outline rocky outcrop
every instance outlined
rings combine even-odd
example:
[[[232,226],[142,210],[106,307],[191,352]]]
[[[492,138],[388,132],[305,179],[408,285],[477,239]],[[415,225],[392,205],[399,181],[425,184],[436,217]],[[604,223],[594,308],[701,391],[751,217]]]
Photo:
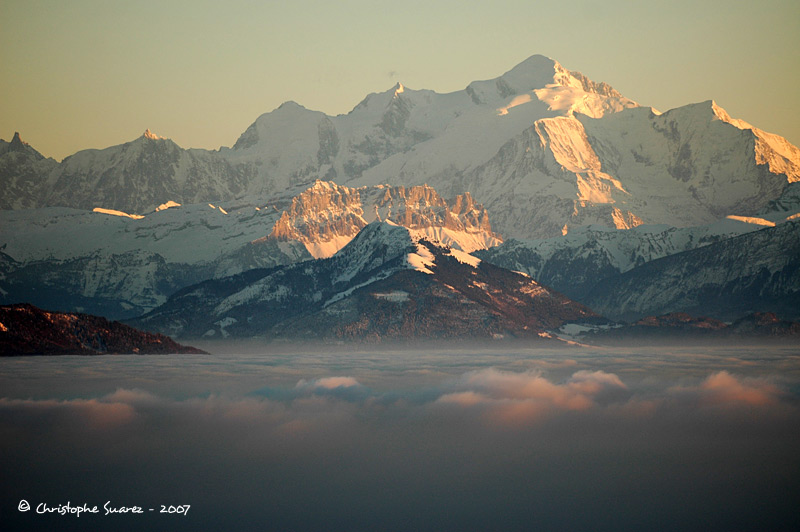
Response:
[[[330,257],[345,245],[368,224],[374,221],[390,221],[466,252],[492,247],[502,242],[501,237],[492,232],[487,211],[467,193],[447,202],[431,187],[425,185],[412,187],[396,186],[385,186],[350,188],[330,182],[317,181],[314,185],[294,198],[273,227],[267,239],[302,242],[314,258]]]

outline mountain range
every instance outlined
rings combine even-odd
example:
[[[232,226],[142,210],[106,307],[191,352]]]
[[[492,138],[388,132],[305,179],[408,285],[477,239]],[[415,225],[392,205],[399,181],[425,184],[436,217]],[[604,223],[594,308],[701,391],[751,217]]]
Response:
[[[17,135],[0,145],[0,303],[28,302],[52,309],[91,312],[117,318],[171,314],[189,319],[175,307],[202,286],[239,286],[264,273],[276,291],[275,279],[312,259],[340,265],[339,253],[372,225],[404,228],[406,238],[438,257],[450,257],[447,250],[523,273],[610,318],[637,319],[650,314],[689,311],[731,320],[755,311],[774,311],[792,320],[800,317],[796,218],[800,210],[800,150],[783,139],[732,117],[712,100],[662,112],[631,101],[605,83],[595,82],[543,56],[533,56],[499,77],[470,83],[464,90],[443,94],[396,85],[383,93],[370,94],[347,114],[331,116],[288,102],[256,119],[231,147],[214,150],[185,149],[149,131],[131,142],[98,150],[83,150],[59,162],[44,157]],[[183,334],[288,335],[300,325],[272,322],[260,329],[242,325],[247,309],[236,307],[236,326],[210,308],[198,327],[169,326]],[[328,323],[325,335],[346,336],[344,325],[331,323],[324,308],[313,319]],[[486,330],[519,332],[521,325],[507,317]],[[359,309],[381,299],[359,295]],[[372,323],[361,331],[370,335],[381,327]],[[324,294],[350,289],[331,285]]]
[[[149,131],[134,141],[100,150],[84,150],[34,173],[31,168],[42,157],[31,149],[12,163],[2,160],[4,180],[13,183],[0,202],[2,208],[57,206],[90,209],[97,207],[142,214],[170,200],[183,204],[269,198],[288,192],[293,196],[320,179],[348,186],[429,184],[447,198],[469,192],[492,213],[497,232],[516,239],[554,236],[574,226],[596,223],[624,229],[642,224],[701,225],[730,214],[753,215],[781,194],[788,184],[800,180],[800,151],[785,140],[731,117],[712,100],[663,112],[636,104],[604,83],[596,83],[544,56],[533,56],[496,79],[472,82],[464,90],[446,94],[407,88],[400,84],[385,92],[369,95],[346,115],[331,116],[288,102],[258,118],[232,146],[214,151],[183,148]],[[11,147],[22,143],[13,141],[0,150],[19,156]]]
[[[333,257],[262,270],[252,270],[236,276],[207,281],[178,292],[165,304],[131,323],[139,327],[184,337],[204,336],[327,339],[396,339],[524,336],[549,339],[548,331],[568,323],[597,317],[591,310],[537,283],[526,275],[487,264],[462,251],[439,245],[413,233],[410,229],[388,221],[371,223]]]

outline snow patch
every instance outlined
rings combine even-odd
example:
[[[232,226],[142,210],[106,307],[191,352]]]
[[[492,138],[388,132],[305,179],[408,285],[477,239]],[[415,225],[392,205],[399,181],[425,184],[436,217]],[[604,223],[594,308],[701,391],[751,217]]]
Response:
[[[416,244],[416,253],[409,253],[406,257],[407,264],[413,269],[428,274],[433,274],[432,268],[435,264],[435,258],[428,248],[417,242]]]
[[[478,268],[479,264],[480,264],[482,260],[469,254],[455,249],[450,249],[449,255],[455,258],[460,262],[468,265],[474,268]]]
[[[399,290],[394,290],[387,293],[372,293],[373,297],[395,303],[402,303],[408,301],[410,294],[407,292]]]
[[[530,283],[524,286],[520,287],[520,291],[525,294],[531,296],[535,296],[547,293],[547,290],[533,280]],[[569,301],[566,302],[569,303]]]
[[[301,240],[301,241],[311,256],[317,259],[328,258],[332,256],[347,245],[354,237],[354,235],[334,235],[331,239],[324,241],[311,241]]]
[[[157,207],[156,206],[155,212],[159,212],[170,208],[176,207],[180,207],[182,205],[181,204],[171,200],[167,202],[162,204]]]
[[[228,338],[230,335],[224,328],[239,322],[235,318],[227,317],[214,323],[216,325],[220,328],[220,331],[223,338]]]
[[[111,209],[107,209],[95,207],[92,212],[100,213],[110,215],[122,217],[127,217],[133,219],[143,219],[144,217],[143,215],[131,214],[116,210]]]
[[[345,298],[350,296],[354,291],[373,283],[384,279],[395,272],[390,270],[381,274],[362,283],[355,285],[340,293],[336,294],[323,304],[323,308],[327,308],[328,306]]]
[[[430,240],[438,243],[446,247],[450,247],[468,253],[497,246],[503,243],[503,239],[486,231],[471,232],[455,230],[440,226],[430,226],[425,228],[409,229],[409,232],[415,240],[424,239]]]
[[[531,102],[532,98],[530,94],[522,94],[514,97],[508,105],[497,109],[498,116],[503,116],[508,115],[508,110],[514,107]]]
[[[755,217],[740,216],[734,215],[730,215],[725,218],[732,220],[740,221],[745,223],[758,225],[762,226],[773,227],[777,224],[766,219]]]

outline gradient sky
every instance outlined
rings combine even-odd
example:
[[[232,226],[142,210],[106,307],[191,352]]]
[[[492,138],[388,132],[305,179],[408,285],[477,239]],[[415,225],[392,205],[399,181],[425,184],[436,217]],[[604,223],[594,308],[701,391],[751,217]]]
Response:
[[[212,148],[232,145],[251,122],[288,99],[332,115],[349,112],[368,93],[385,91],[398,81],[411,88],[450,92],[463,89],[471,80],[496,78],[532,54],[544,54],[597,81],[606,81],[632,100],[663,110],[712,98],[732,115],[800,145],[798,88],[800,81],[800,3],[795,0],[728,0],[649,2],[619,0],[542,2],[517,0],[486,2],[349,0],[336,2],[272,1],[141,0],[134,2],[111,0],[1,0],[0,5],[0,137],[9,141],[15,131],[44,155],[60,159],[81,149],[105,147],[132,140],[148,128],[184,147]]]

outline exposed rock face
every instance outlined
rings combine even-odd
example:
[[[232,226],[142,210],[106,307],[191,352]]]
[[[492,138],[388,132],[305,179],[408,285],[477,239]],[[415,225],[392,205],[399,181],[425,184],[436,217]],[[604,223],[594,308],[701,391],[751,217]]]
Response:
[[[390,221],[421,234],[427,235],[441,242],[467,252],[494,246],[502,242],[500,236],[492,233],[487,211],[468,194],[458,196],[450,202],[446,201],[430,186],[401,187],[386,186],[350,188],[330,182],[317,181],[315,185],[294,198],[289,208],[285,210],[270,232],[269,238],[281,241],[301,241],[315,259],[332,256],[356,235],[360,230],[373,221]]]
[[[205,282],[178,292],[165,304],[134,322],[137,326],[187,337],[200,336],[235,337],[351,339],[362,340],[432,338],[464,338],[506,335],[537,338],[568,321],[595,317],[589,309],[545,288],[524,275],[484,263],[464,252],[441,246],[412,235],[412,230],[387,222],[374,222],[363,229],[347,246],[330,258],[266,270],[253,270],[238,276]]]
[[[164,335],[143,332],[117,322],[112,322],[100,317],[83,314],[49,312],[30,305],[0,306],[0,356],[35,355],[87,355],[110,354],[202,354],[201,350],[180,345]]]

